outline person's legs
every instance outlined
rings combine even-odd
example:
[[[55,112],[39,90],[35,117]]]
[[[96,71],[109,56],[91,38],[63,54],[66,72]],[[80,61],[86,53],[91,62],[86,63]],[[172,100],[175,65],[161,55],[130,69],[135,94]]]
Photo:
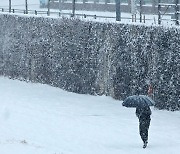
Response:
[[[144,144],[143,148],[146,148],[148,141],[148,131],[150,123],[150,122],[149,118],[147,121],[147,119],[145,120],[141,120],[140,122],[139,129],[141,138]]]

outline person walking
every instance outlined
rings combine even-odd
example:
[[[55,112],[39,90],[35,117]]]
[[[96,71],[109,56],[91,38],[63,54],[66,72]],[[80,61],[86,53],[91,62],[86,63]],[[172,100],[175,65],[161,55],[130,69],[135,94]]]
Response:
[[[138,117],[139,121],[139,131],[141,138],[143,142],[144,143],[143,148],[146,148],[148,143],[148,132],[150,124],[151,118],[152,117],[150,117],[152,113],[150,107],[147,105],[143,105],[145,106],[140,106],[136,107],[136,116]]]
[[[155,104],[155,103],[150,97],[146,95],[142,95],[141,93],[143,93],[143,89],[142,89],[138,87],[135,92],[136,92],[135,95],[129,96],[123,101],[122,106],[129,107],[127,108],[135,107],[136,109],[136,113],[135,111],[137,118],[138,116],[139,122],[139,130],[140,136],[144,144],[143,143],[143,148],[146,148],[148,143],[148,132],[151,120],[151,116],[152,112],[151,111],[150,106],[154,106]]]

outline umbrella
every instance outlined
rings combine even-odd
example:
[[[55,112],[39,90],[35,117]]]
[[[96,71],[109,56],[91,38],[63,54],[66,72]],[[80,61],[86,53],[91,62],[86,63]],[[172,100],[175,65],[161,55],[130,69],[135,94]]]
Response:
[[[132,95],[134,96],[130,96],[125,99],[122,104],[123,106],[128,107],[140,107],[147,106],[151,106],[155,105],[155,102],[149,97],[145,95]]]

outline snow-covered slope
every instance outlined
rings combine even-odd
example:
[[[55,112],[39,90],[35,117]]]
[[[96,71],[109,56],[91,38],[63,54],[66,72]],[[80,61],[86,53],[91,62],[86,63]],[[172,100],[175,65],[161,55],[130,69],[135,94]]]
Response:
[[[27,83],[19,81],[0,77],[0,91],[1,95],[0,100],[0,154],[142,154],[156,154],[160,153],[167,154],[178,154],[180,150],[180,122],[180,113],[178,112],[159,111],[152,108],[153,114],[149,134],[149,146],[145,149],[142,148],[142,142],[138,133],[138,120],[135,116],[135,108],[125,108],[120,104],[123,102],[114,100],[110,97],[100,96],[80,95],[64,91],[60,89],[52,87],[46,85]]]

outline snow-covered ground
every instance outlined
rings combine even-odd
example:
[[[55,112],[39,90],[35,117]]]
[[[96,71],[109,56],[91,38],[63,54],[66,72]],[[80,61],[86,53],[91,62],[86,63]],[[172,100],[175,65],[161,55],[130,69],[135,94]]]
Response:
[[[27,83],[22,81],[12,80],[2,77],[0,77],[0,139],[0,154],[160,154],[178,154],[180,150],[180,112],[176,112],[160,111],[152,108],[152,119],[149,134],[149,146],[145,149],[142,148],[142,142],[139,135],[138,128],[138,120],[135,115],[135,109],[122,107],[121,102],[105,96],[99,96],[81,95],[67,92],[57,88],[46,85]],[[25,9],[25,0],[12,0],[12,7],[18,9]],[[43,10],[39,8],[39,0],[28,0],[29,9],[38,10]],[[105,15],[111,15],[115,17],[115,13],[103,12],[88,12],[88,14]],[[0,7],[8,8],[8,0],[0,0]],[[157,16],[151,16],[153,22],[157,20]],[[106,19],[106,21],[112,21],[116,19]],[[121,14],[124,16],[130,16],[130,14]],[[79,13],[87,13],[85,12],[76,12]],[[95,19],[99,21],[101,19]]]
[[[89,11],[77,11],[76,9],[75,14],[79,14],[79,15],[75,17],[85,20],[97,21],[102,22],[116,22],[116,13],[114,12],[107,12]],[[40,4],[39,0],[28,0],[28,8],[29,10],[46,11],[47,11],[47,8],[43,9],[39,7],[40,5]],[[150,25],[154,24],[158,24],[158,15],[151,15],[145,14],[145,20],[146,18],[145,24]],[[25,10],[25,0],[11,0],[12,2],[12,8],[14,9],[18,9]],[[175,21],[171,21],[171,16],[165,15],[163,15],[162,18],[162,25],[169,26],[175,25]],[[126,23],[132,23],[132,14],[130,13],[123,13],[122,11],[121,15],[122,19],[121,22]],[[8,9],[9,4],[9,0],[0,0],[0,8],[4,8]],[[51,18],[52,17],[59,18],[59,10],[55,10],[51,9],[50,12],[58,12],[56,13],[50,13]],[[72,10],[61,10],[61,15],[68,17],[71,15],[65,15],[62,13],[72,13]],[[112,17],[114,18],[103,18],[97,17],[95,20],[94,15],[99,16]],[[140,23],[140,19],[139,21],[140,16],[138,12],[137,14],[137,19],[136,23]],[[46,12],[43,13],[45,14],[38,14],[38,16],[48,17]],[[83,14],[89,15],[93,15],[93,17],[90,17],[84,18]],[[36,14],[33,12],[28,12],[34,14]],[[21,15],[23,14],[22,12]],[[143,17],[144,19],[144,14]],[[16,14],[18,14],[17,12]],[[143,22],[142,24],[144,24]]]
[[[135,109],[122,107],[121,102],[105,96],[97,96],[83,95],[67,92],[57,88],[46,85],[27,83],[22,81],[12,80],[2,77],[0,77],[0,130],[0,153],[3,154],[160,154],[178,154],[180,150],[180,122],[180,112],[176,112],[160,111],[152,108],[152,119],[149,134],[149,146],[145,149],[142,148],[142,142],[138,133],[138,120],[135,115]]]

